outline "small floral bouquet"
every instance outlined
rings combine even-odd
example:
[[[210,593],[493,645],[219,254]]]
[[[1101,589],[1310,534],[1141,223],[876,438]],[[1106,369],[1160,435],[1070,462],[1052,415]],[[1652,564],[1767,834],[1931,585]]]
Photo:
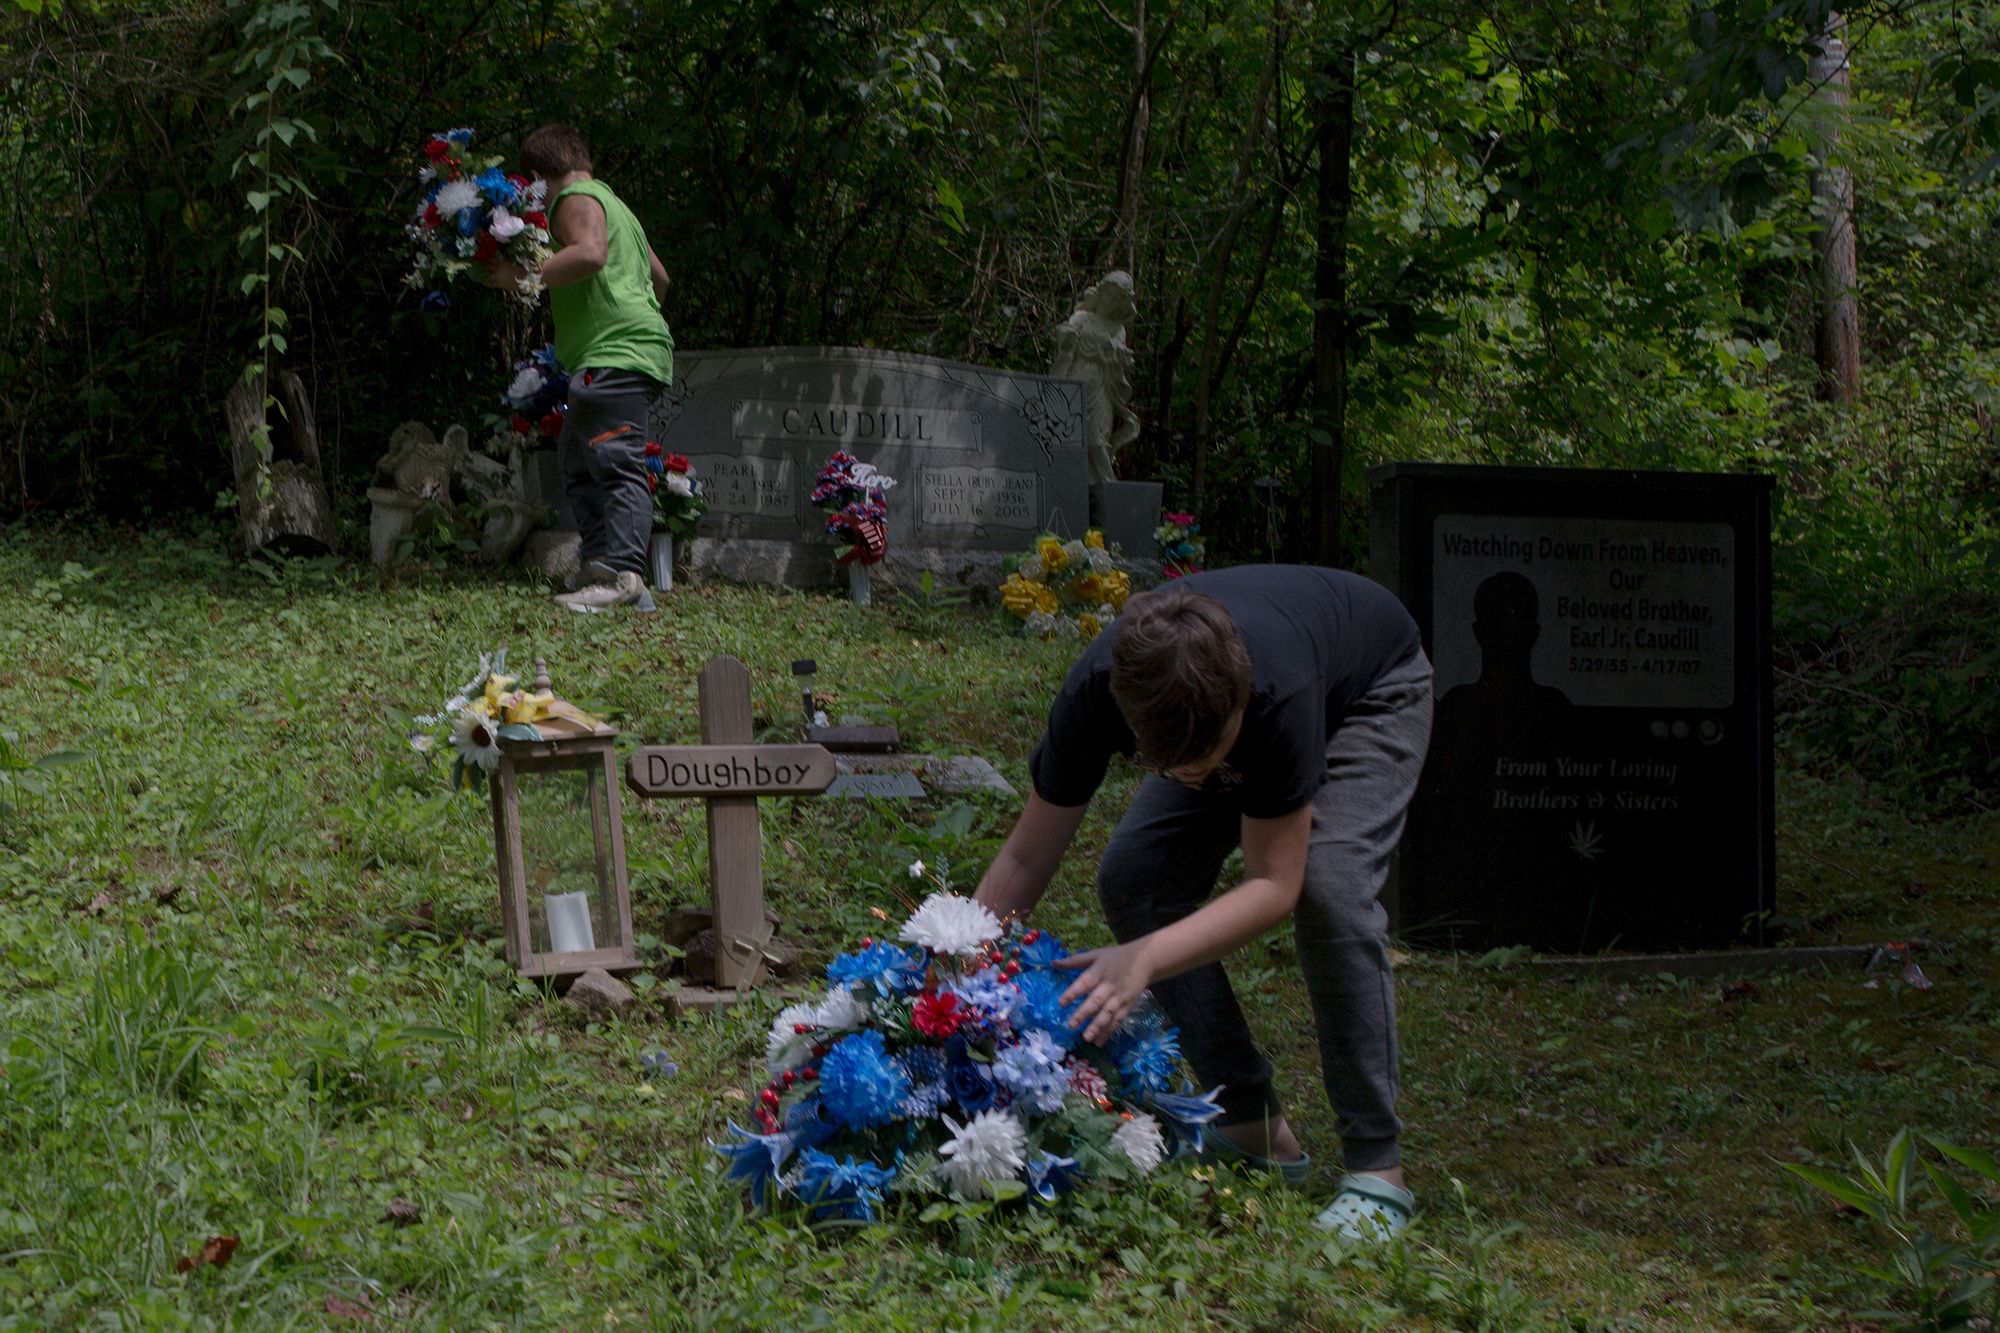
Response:
[[[1160,546],[1163,576],[1169,580],[1201,572],[1205,558],[1205,543],[1200,534],[1200,527],[1194,516],[1187,513],[1168,513],[1163,515],[1163,523],[1155,530],[1155,537]]]
[[[521,688],[516,677],[505,673],[505,648],[480,656],[478,668],[469,680],[433,714],[415,718],[417,729],[410,737],[411,748],[427,756],[437,750],[440,737],[448,737],[455,754],[450,778],[453,791],[467,785],[477,792],[484,790],[485,776],[498,766],[500,739],[540,742],[544,738],[535,723],[559,717],[593,728],[599,724],[587,714],[546,690],[536,691]]]
[[[841,543],[834,554],[837,565],[878,563],[886,553],[887,525],[886,492],[897,484],[895,479],[843,451],[835,451],[817,476],[810,502],[828,514],[825,527],[828,534]]]
[[[477,169],[468,166],[473,130],[460,128],[431,136],[424,148],[425,163],[418,174],[427,191],[405,230],[416,251],[406,284],[415,289],[431,289],[423,302],[426,312],[443,313],[450,308],[441,286],[474,266],[505,258],[529,271],[519,284],[519,299],[532,305],[542,293],[538,267],[551,254],[544,183],[503,172],[496,156]]]
[[[1099,529],[1090,529],[1081,540],[1064,541],[1048,533],[1037,539],[1036,548],[1015,561],[1015,568],[999,589],[1001,605],[1022,622],[1023,632],[1044,639],[1091,640],[1111,625],[1131,592],[1128,574],[1118,569]]]
[[[870,1221],[887,1198],[1032,1199],[1046,1204],[1082,1184],[1113,1186],[1145,1177],[1182,1144],[1199,1151],[1204,1126],[1220,1114],[1216,1091],[1195,1095],[1182,1070],[1176,1029],[1166,1026],[1156,1007],[1142,1003],[1102,1047],[1084,1042],[1061,998],[1074,976],[1053,967],[1068,951],[1046,931],[1003,926],[986,907],[953,893],[940,875],[940,885],[904,923],[894,942],[867,939],[829,964],[830,987],[820,999],[783,1009],[767,1035],[768,1078],[752,1109],[755,1131],[730,1124],[731,1140],[714,1146],[757,1206],[798,1205],[817,1221]]]
[[[681,541],[693,539],[698,522],[708,509],[699,481],[687,455],[667,452],[659,442],[649,440],[645,447],[646,463],[654,513],[654,527]]]
[[[553,446],[561,431],[567,409],[568,376],[560,364],[552,344],[548,344],[514,363],[512,378],[500,401],[507,414],[497,434],[511,449]]]

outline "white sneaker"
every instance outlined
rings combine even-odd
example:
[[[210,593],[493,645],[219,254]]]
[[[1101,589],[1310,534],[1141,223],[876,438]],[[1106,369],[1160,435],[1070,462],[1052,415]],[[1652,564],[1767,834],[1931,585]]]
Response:
[[[616,571],[596,558],[590,558],[582,561],[564,581],[564,593],[573,593],[593,586],[612,584],[616,579]]]
[[[1408,1226],[1415,1207],[1414,1194],[1377,1176],[1351,1173],[1340,1178],[1336,1199],[1316,1216],[1314,1224],[1318,1230],[1329,1232],[1346,1243],[1370,1243],[1386,1241],[1398,1235]]]
[[[632,571],[620,571],[613,582],[596,584],[557,597],[555,601],[571,610],[581,613],[596,613],[625,607],[638,612],[653,612],[656,608],[641,576]]]

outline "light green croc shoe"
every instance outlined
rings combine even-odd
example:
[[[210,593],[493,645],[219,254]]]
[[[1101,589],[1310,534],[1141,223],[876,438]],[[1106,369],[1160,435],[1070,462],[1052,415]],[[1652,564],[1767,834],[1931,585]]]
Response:
[[[1386,1241],[1401,1233],[1408,1225],[1415,1209],[1415,1198],[1410,1192],[1373,1175],[1347,1174],[1340,1179],[1335,1199],[1315,1218],[1315,1226],[1349,1243]]]

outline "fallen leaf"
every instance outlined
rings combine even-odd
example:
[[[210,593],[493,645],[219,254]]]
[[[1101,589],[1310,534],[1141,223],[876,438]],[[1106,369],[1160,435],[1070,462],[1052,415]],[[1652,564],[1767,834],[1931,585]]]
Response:
[[[330,1317],[360,1320],[368,1320],[372,1318],[372,1310],[366,1303],[366,1298],[360,1303],[349,1301],[339,1295],[329,1294],[325,1301],[325,1313]]]
[[[103,914],[114,904],[109,892],[99,891],[84,908],[86,914],[94,916]]]
[[[175,1270],[184,1273],[206,1264],[221,1266],[228,1264],[239,1244],[239,1238],[235,1236],[212,1236],[204,1244],[199,1254],[192,1257],[184,1256],[176,1261]]]
[[[179,897],[183,890],[183,886],[177,882],[171,882],[157,885],[152,892],[156,903],[162,906],[169,906]]]
[[[420,1207],[406,1198],[399,1196],[390,1202],[384,1215],[380,1220],[401,1227],[407,1227],[421,1219]]]

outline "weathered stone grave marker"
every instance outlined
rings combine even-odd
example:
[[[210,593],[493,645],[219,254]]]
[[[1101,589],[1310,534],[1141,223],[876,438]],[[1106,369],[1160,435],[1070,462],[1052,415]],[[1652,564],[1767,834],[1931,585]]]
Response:
[[[764,978],[772,927],[764,911],[758,796],[823,793],[836,776],[833,755],[819,745],[754,745],[748,670],[735,657],[719,656],[708,661],[698,679],[702,745],[642,747],[629,758],[626,785],[642,797],[692,797],[706,799],[716,960],[715,988],[684,987],[676,1000],[681,1011],[704,1011],[728,1004]]]

